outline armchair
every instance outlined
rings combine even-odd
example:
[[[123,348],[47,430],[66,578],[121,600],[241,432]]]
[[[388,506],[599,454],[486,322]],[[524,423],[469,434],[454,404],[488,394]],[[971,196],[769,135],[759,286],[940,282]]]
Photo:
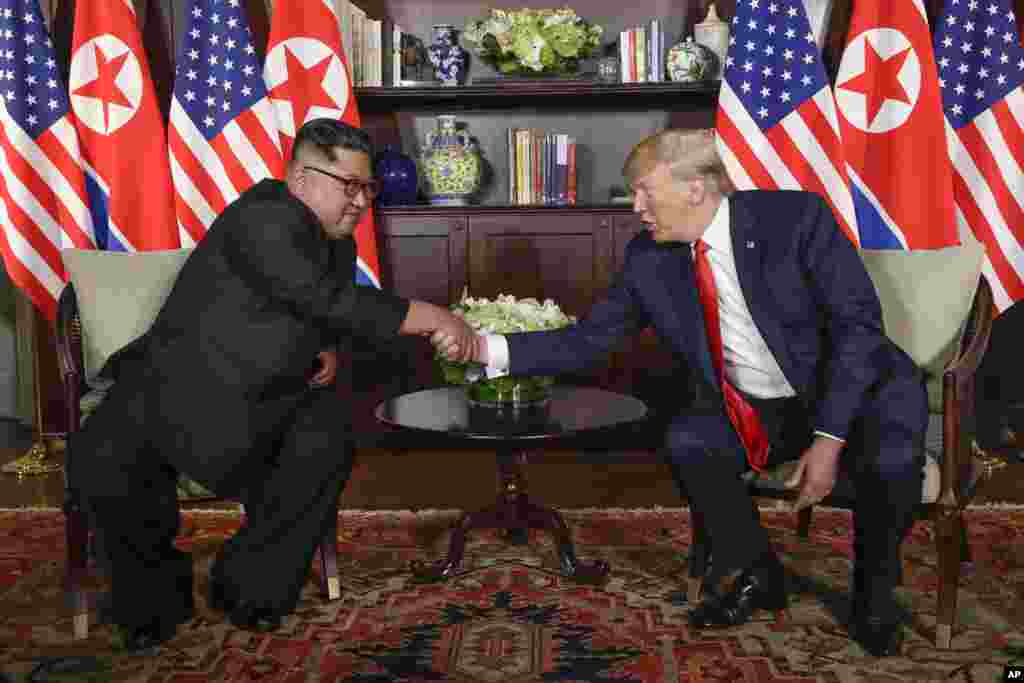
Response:
[[[938,562],[939,584],[935,639],[937,648],[949,649],[953,635],[961,561],[970,559],[962,513],[980,486],[997,465],[977,449],[972,437],[975,427],[974,402],[974,378],[988,345],[994,312],[992,292],[981,272],[983,248],[975,242],[963,246],[928,252],[870,251],[860,252],[882,302],[884,326],[887,334],[925,370],[929,396],[929,425],[925,444],[926,466],[918,517],[934,525]],[[747,484],[753,496],[795,500],[795,492],[783,487],[796,463],[788,462],[760,475],[748,471]],[[693,538],[689,562],[688,595],[695,602],[709,559],[706,530],[698,513],[692,518]],[[857,494],[850,481],[841,474],[832,494],[823,504],[848,508]],[[805,508],[798,516],[798,535],[807,539],[814,508]]]
[[[147,330],[161,307],[190,251],[184,250],[124,253],[69,249],[61,252],[71,280],[60,295],[56,323],[57,352],[66,408],[66,430],[69,435],[78,428],[102,399],[109,384],[98,378],[98,372],[111,354]],[[73,614],[74,638],[84,638],[88,635],[90,609],[95,601],[85,585],[92,559],[89,520],[74,482],[65,467],[65,500],[66,544],[65,593]],[[336,528],[327,532],[319,547],[322,590],[330,601],[341,596],[338,576]],[[183,476],[179,483],[179,494],[200,492],[199,500],[210,501],[218,498]],[[88,458],[89,454],[74,452],[69,442],[64,458]]]

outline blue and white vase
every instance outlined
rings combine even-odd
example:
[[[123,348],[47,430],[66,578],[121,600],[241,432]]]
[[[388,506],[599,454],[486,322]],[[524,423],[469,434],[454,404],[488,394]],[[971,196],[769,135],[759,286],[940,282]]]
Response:
[[[396,148],[392,145],[386,145],[383,152],[378,155],[375,167],[375,174],[381,182],[382,188],[378,201],[382,206],[410,205],[416,203],[418,184],[417,166],[413,159]]]
[[[455,26],[448,24],[439,24],[432,27],[433,42],[429,48],[429,58],[434,68],[435,77],[445,85],[455,86],[462,83],[466,75],[467,59],[467,53],[457,42]]]

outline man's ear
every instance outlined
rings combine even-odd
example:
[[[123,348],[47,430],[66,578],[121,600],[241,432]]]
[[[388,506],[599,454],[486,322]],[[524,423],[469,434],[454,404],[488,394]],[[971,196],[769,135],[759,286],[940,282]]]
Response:
[[[705,200],[707,196],[707,187],[705,179],[699,177],[691,180],[685,181],[684,186],[684,195],[688,203],[693,206],[700,206]]]

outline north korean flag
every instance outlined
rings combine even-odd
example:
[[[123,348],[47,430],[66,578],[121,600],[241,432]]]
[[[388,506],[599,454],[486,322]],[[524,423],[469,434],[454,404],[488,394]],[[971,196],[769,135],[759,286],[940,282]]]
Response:
[[[921,0],[858,0],[855,5],[835,87],[844,156],[848,166],[861,246],[865,248],[932,249],[959,244],[955,215],[952,170],[945,141],[946,133],[936,66],[925,9]]]
[[[173,195],[166,145],[166,131],[156,97],[133,5],[125,0],[89,0],[76,3],[69,83],[72,117],[80,139],[94,224],[100,246],[113,250],[131,251],[177,248],[180,244],[174,210]]]
[[[284,159],[289,160],[296,133],[305,122],[317,118],[336,118],[358,128],[361,124],[352,88],[351,73],[342,44],[338,17],[331,0],[291,0],[276,3],[271,25],[264,75],[270,98],[277,110]],[[380,272],[372,206],[357,226],[354,233],[357,249],[357,263],[355,279],[358,284],[380,287]]]

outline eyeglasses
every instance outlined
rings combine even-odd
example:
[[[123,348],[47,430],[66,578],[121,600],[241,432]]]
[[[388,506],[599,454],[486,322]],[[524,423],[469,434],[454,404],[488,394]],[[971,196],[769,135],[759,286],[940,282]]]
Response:
[[[380,193],[380,181],[373,179],[366,181],[346,178],[316,167],[310,166],[304,166],[305,170],[315,171],[334,179],[340,183],[346,196],[353,198],[361,191],[368,200],[373,200]]]

